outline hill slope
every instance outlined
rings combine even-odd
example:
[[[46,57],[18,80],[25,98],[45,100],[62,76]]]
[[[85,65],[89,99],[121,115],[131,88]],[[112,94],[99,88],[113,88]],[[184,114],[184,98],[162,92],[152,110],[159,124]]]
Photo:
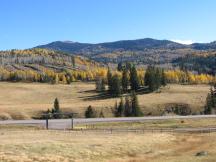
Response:
[[[45,82],[49,82],[54,81],[57,76],[61,81],[65,81],[68,77],[70,81],[77,78],[82,78],[82,76],[72,73],[75,71],[84,71],[88,72],[90,68],[91,69],[97,68],[103,65],[85,58],[66,54],[66,53],[51,50],[43,49],[38,49],[34,48],[36,49],[20,50],[0,51],[0,81],[28,81]],[[87,78],[87,76],[84,77]]]
[[[127,61],[141,63],[165,63],[169,62],[173,59],[178,58],[178,56],[182,54],[181,48],[187,48],[187,46],[181,44],[166,40],[157,40],[149,38],[144,39],[132,40],[126,40],[113,42],[93,44],[73,42],[63,42],[59,41],[50,43],[50,44],[39,46],[36,48],[43,48],[47,49],[58,50],[74,54],[83,56],[88,57],[97,61],[103,62],[107,62],[116,63],[122,61]]]
[[[190,45],[185,45],[174,42],[167,40],[159,40],[148,38],[144,39],[132,40],[125,40],[113,42],[93,44],[86,43],[70,42],[63,42],[59,41],[50,43],[46,45],[38,46],[39,48],[43,48],[63,51],[65,52],[72,53],[76,55],[80,55],[102,62],[109,62],[116,63],[122,61],[127,61],[145,64],[153,63],[160,64],[165,64],[169,63],[178,58],[183,57],[192,53],[200,52],[200,50],[216,50],[216,42],[208,43],[197,43]]]
[[[36,68],[38,67],[42,67],[51,69],[57,71],[61,71],[69,69],[75,69],[86,70],[87,66],[99,66],[99,64],[95,62],[83,57],[79,57],[71,55],[58,51],[35,48],[36,49],[18,50],[4,51],[0,51],[0,66],[12,71],[13,70],[20,70],[24,69],[29,68],[33,70],[40,70]]]

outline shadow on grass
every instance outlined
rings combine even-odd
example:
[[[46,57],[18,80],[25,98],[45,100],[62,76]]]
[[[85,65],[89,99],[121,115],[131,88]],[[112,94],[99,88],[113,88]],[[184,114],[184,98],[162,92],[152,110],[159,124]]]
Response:
[[[149,89],[148,87],[141,87],[140,89],[136,91],[136,94],[139,95],[152,93]]]
[[[96,90],[89,90],[85,91],[81,91],[78,93],[93,93],[91,92],[97,93],[96,95],[92,95],[83,97],[78,97],[84,100],[85,101],[101,100],[114,98],[129,96],[132,91],[130,89],[127,93],[120,95],[122,96],[114,96],[108,93],[108,91],[101,93],[96,92]],[[145,94],[151,93],[147,87],[141,87],[137,92],[136,90],[136,94],[140,95]]]
[[[84,100],[85,101],[86,101],[101,100],[113,98],[115,98],[115,97],[111,95],[107,92],[103,92],[105,93],[98,93],[95,95],[88,96],[82,97],[78,97]]]
[[[77,92],[79,93],[97,93],[97,91],[95,90],[86,90],[82,91]]]

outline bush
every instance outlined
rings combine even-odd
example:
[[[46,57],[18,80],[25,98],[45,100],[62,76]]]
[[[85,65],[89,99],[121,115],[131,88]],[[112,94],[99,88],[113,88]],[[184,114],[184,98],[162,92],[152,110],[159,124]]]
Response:
[[[172,113],[178,115],[191,115],[192,113],[192,111],[189,105],[187,104],[169,104],[166,108],[165,107],[164,114],[168,113],[166,114],[170,114]]]
[[[91,105],[89,106],[88,106],[87,110],[85,112],[85,117],[88,118],[96,118],[97,117],[97,113],[96,112],[92,107]]]

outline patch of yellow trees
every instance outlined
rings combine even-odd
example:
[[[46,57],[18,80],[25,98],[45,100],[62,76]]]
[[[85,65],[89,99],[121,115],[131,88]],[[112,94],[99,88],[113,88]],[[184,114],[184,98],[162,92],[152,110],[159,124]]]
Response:
[[[60,83],[65,84],[70,83],[76,81],[95,81],[98,77],[102,78],[106,80],[107,74],[107,68],[99,67],[98,68],[94,68],[85,70],[68,70],[61,72],[57,72],[51,69],[47,69],[45,68],[40,71],[28,70],[22,70],[10,71],[3,68],[0,68],[0,81],[14,81],[33,82],[37,82]],[[165,72],[166,78],[168,83],[195,84],[204,84],[215,83],[216,81],[216,77],[211,75],[205,74],[195,74],[191,72],[187,72],[179,70],[168,70],[166,71]],[[145,70],[143,69],[137,69],[137,72],[139,80],[141,85],[144,85],[144,78]],[[122,76],[121,72],[115,70],[111,72],[121,78]]]

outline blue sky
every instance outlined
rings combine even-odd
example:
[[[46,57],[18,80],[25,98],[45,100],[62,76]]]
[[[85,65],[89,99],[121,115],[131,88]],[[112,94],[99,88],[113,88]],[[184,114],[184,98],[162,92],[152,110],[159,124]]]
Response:
[[[159,39],[165,39],[194,42],[208,42],[216,40],[216,0],[0,0],[0,50],[11,49],[21,49],[28,48],[58,40],[67,40],[92,43],[105,42],[128,39],[136,39],[149,37]]]

